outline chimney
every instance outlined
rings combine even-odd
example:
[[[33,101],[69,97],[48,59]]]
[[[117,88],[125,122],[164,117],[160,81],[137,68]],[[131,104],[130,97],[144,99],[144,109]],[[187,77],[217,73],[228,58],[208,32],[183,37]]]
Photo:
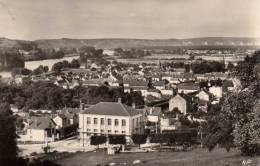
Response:
[[[150,108],[150,112],[148,113],[152,114],[153,112],[153,108]]]
[[[132,105],[132,109],[133,107],[135,110],[136,106],[136,105],[133,101]]]
[[[173,93],[173,97],[177,95],[178,89],[177,88],[174,88],[172,89]]]
[[[122,103],[122,100],[120,96],[118,99],[118,103]]]
[[[83,104],[81,99],[80,102],[80,111],[83,111],[84,109],[84,102]]]

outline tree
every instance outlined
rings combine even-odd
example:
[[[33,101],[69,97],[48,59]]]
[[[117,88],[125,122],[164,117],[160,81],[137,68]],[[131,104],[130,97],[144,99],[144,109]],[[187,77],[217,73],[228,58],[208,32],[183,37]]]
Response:
[[[146,135],[142,135],[134,134],[132,137],[132,139],[134,143],[139,145],[140,148],[140,144],[142,144],[146,143],[146,140],[147,136]]]
[[[79,68],[80,67],[80,63],[79,60],[73,59],[69,66],[71,67],[69,68]]]
[[[44,66],[43,69],[46,74],[49,70],[49,67],[48,66]]]
[[[227,93],[224,97],[223,101],[221,101],[221,109],[218,109],[213,116],[211,114],[209,117],[206,129],[206,136],[205,143],[209,150],[213,149],[218,143],[228,150],[234,145],[235,145],[240,149],[242,153],[248,155],[254,155],[259,147],[259,141],[255,141],[260,139],[259,125],[259,114],[260,84],[259,69],[258,67],[260,63],[260,52],[256,52],[252,57],[246,57],[244,61],[240,62],[235,68],[233,74],[235,77],[239,78],[242,84],[242,89],[231,93]]]
[[[224,72],[225,70],[225,65],[222,63],[215,61],[210,62],[208,61],[204,61],[200,63],[196,63],[192,64],[192,69],[195,74],[201,74],[213,72]]]
[[[126,144],[126,140],[124,135],[109,135],[109,143],[112,144]]]
[[[235,66],[230,62],[229,62],[227,66],[227,70],[230,71],[232,71]]]
[[[222,112],[221,107],[220,105],[212,105],[209,110],[208,113],[208,115],[206,119],[207,121],[207,123],[203,125],[203,133],[205,133],[205,136],[203,140],[204,144],[209,150],[209,151],[213,150],[215,146],[219,144],[220,145],[225,148],[226,148],[227,152],[234,144],[233,141],[233,137],[231,133],[232,131],[232,123],[230,118],[232,118],[230,116],[226,116],[224,112]]]
[[[8,165],[8,163],[15,161],[17,158],[17,151],[16,136],[16,132],[14,118],[11,114],[10,108],[8,103],[0,103],[0,147],[0,165]]]
[[[90,143],[92,145],[98,145],[106,143],[107,138],[105,137],[107,136],[91,136]]]
[[[33,70],[33,74],[35,75],[39,75],[45,72],[44,67],[45,66],[40,65],[40,66]]]
[[[11,73],[12,77],[15,77],[17,75],[29,75],[33,72],[31,70],[24,68],[13,68]]]
[[[57,72],[55,73],[60,73],[63,68],[63,63],[62,62],[59,62],[55,63],[52,67],[52,71]]]
[[[24,62],[23,56],[19,53],[18,49],[12,48],[1,48],[0,51],[0,70],[12,70],[14,68],[24,68],[25,63]]]

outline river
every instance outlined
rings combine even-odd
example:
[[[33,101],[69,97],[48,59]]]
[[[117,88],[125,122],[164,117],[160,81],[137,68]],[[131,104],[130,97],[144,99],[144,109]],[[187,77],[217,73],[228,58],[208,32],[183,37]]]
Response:
[[[25,68],[32,70],[36,69],[37,67],[41,65],[46,66],[48,66],[51,71],[52,66],[56,63],[59,62],[60,62],[64,60],[68,60],[66,61],[70,62],[74,59],[78,59],[80,57],[78,56],[75,56],[71,57],[66,57],[59,59],[50,59],[46,60],[30,61],[26,61],[25,64]],[[11,72],[6,72],[5,70],[4,72],[0,72],[0,75],[4,78],[11,77]]]

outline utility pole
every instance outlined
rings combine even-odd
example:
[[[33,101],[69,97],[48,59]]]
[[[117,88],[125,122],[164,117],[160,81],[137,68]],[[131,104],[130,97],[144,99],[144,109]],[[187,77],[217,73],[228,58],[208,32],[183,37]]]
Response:
[[[203,146],[203,140],[202,142],[203,136],[201,123],[198,128],[199,130],[200,137],[201,145],[201,149]]]
[[[83,144],[83,149],[85,145],[84,144],[84,140],[85,142],[84,137],[84,130],[85,132],[84,128],[84,124],[85,126],[84,121],[84,114],[82,114],[82,116],[83,120],[82,118],[83,124],[83,130],[82,128],[83,131],[82,132],[83,136],[82,134]]]

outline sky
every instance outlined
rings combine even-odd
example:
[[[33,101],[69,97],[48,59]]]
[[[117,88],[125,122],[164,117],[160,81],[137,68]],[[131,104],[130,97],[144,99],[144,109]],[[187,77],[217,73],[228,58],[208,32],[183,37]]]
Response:
[[[82,39],[93,38],[132,38],[155,39],[182,38],[205,37],[260,37],[260,0],[0,0],[0,37],[5,37],[15,39],[31,40],[42,39],[65,38],[78,38]]]

